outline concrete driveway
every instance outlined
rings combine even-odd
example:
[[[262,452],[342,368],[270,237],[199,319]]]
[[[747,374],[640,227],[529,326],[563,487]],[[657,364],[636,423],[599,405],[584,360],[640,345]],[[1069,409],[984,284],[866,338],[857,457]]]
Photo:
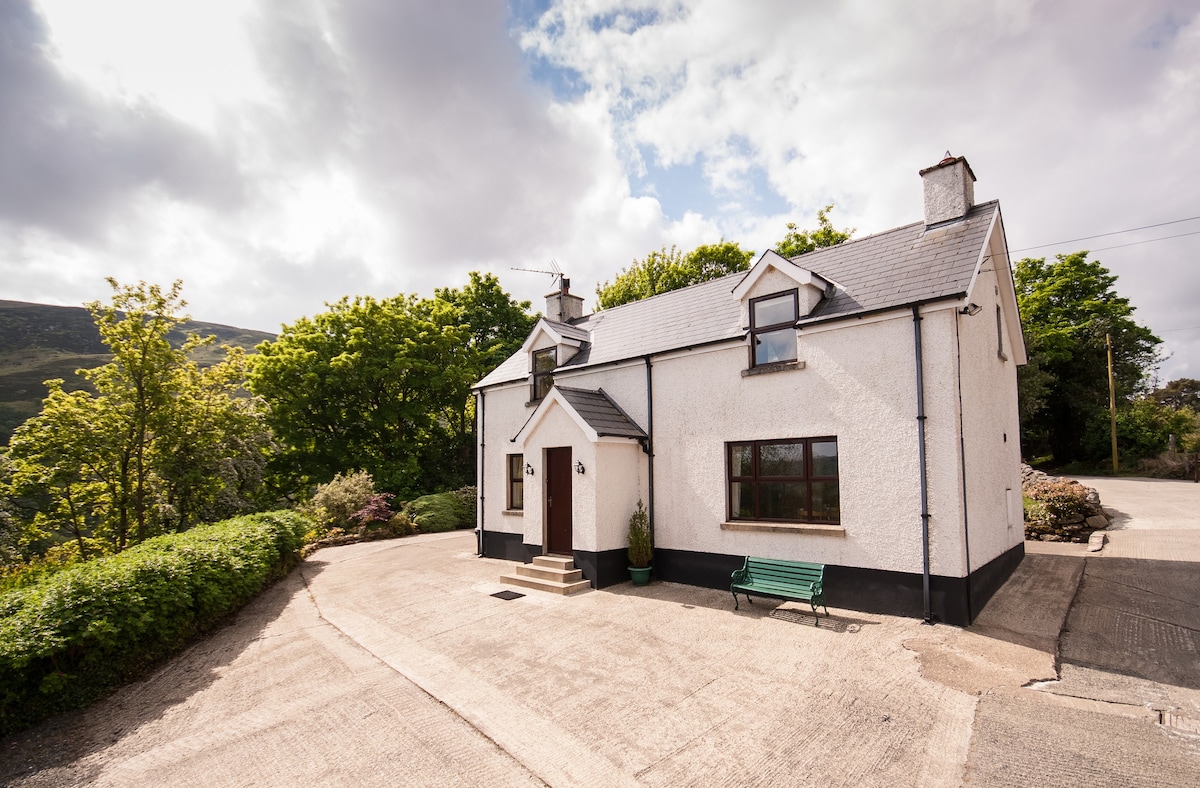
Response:
[[[473,534],[461,532],[323,549],[223,628],[144,680],[85,710],[0,742],[0,783],[22,786],[471,785],[698,785],[1200,785],[1200,672],[1178,662],[1199,628],[1194,565],[1170,572],[1141,558],[1119,572],[1121,558],[1030,554],[969,630],[837,609],[818,625],[798,606],[755,603],[734,613],[729,593],[658,582],[640,590],[626,585],[565,598],[534,592],[510,601],[493,597],[511,563],[475,557]],[[1175,642],[1103,641],[1108,624],[1137,627],[1153,616],[1173,622]],[[1114,567],[1089,586],[1091,567]],[[1123,617],[1096,614],[1115,605]]]
[[[1082,484],[1095,488],[1100,495],[1101,501],[1112,522],[1109,530],[1200,530],[1200,484],[1190,481],[1142,478],[1106,477],[1076,477]]]

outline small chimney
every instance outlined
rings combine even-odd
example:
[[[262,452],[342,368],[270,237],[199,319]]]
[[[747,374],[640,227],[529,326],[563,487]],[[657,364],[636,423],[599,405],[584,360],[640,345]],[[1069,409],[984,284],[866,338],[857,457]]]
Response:
[[[924,183],[924,195],[925,225],[929,226],[962,218],[974,206],[973,185],[976,179],[969,165],[964,157],[954,157],[947,151],[946,156],[937,164],[919,171]]]
[[[569,293],[570,280],[562,276],[560,288],[546,295],[546,318],[552,321],[561,322],[567,322],[583,317],[583,298]]]

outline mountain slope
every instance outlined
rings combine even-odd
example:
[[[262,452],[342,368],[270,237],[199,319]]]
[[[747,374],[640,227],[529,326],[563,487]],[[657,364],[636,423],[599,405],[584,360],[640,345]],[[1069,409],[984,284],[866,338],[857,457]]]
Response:
[[[74,371],[81,368],[93,368],[108,362],[109,356],[89,312],[82,307],[65,307],[0,300],[0,445],[4,445],[15,428],[39,411],[46,392],[45,380],[62,377],[66,390],[78,390],[86,384]],[[251,350],[261,342],[276,339],[274,334],[191,320],[171,335],[172,343],[179,347],[189,332],[216,336],[216,346],[200,350],[194,358],[202,365],[216,362],[225,356],[219,345],[239,346]]]

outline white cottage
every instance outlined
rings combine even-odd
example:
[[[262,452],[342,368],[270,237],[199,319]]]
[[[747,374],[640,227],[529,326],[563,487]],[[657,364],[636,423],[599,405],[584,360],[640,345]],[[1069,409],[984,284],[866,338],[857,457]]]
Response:
[[[962,625],[971,621],[1024,555],[1016,371],[1026,358],[999,204],[973,204],[974,175],[964,158],[949,157],[924,171],[925,220],[787,260],[768,251],[747,271],[586,316],[566,281],[521,349],[477,384],[479,553],[525,563],[542,554],[569,557],[596,589],[627,580],[626,524],[640,498],[650,511],[654,541],[654,574],[658,579],[724,589],[747,555],[825,563],[827,602],[837,607],[924,617]]]

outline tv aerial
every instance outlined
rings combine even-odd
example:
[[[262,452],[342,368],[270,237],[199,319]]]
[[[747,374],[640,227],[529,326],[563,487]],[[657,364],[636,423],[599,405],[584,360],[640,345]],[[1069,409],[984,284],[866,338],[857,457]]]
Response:
[[[513,267],[509,270],[546,274],[552,277],[552,283],[556,285],[564,278],[561,270],[556,260],[552,258],[550,262],[550,267],[552,270],[526,268],[517,267]]]

